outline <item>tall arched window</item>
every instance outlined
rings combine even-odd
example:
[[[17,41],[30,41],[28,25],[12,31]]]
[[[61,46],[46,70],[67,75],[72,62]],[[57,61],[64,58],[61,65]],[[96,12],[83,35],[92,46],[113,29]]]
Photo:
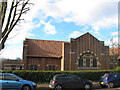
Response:
[[[90,59],[91,53],[87,53],[85,54],[86,60],[86,67],[90,67]]]
[[[93,60],[93,67],[97,67],[97,62],[95,57]]]
[[[96,56],[94,56],[94,54],[90,52],[86,52],[82,54],[79,59],[79,66],[78,67],[82,68],[80,67],[89,68],[95,67],[96,68],[97,67],[97,63]],[[85,67],[84,65],[85,63]],[[92,66],[91,67],[91,65],[92,65]]]
[[[83,57],[80,57],[79,62],[79,67],[83,67]]]

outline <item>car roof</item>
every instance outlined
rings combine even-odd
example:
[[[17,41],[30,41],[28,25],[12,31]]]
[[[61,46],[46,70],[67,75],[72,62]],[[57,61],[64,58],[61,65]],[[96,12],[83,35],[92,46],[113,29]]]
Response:
[[[108,73],[111,74],[118,74],[120,73],[116,73],[115,71],[115,73],[113,72],[114,73]]]
[[[55,77],[67,75],[76,75],[74,74],[56,74]]]
[[[12,75],[14,74],[8,73],[0,73],[0,75]]]
[[[105,73],[104,75],[106,74],[109,75],[107,74],[112,75],[118,74],[116,75],[120,74],[120,73],[114,72],[110,72],[112,73]]]

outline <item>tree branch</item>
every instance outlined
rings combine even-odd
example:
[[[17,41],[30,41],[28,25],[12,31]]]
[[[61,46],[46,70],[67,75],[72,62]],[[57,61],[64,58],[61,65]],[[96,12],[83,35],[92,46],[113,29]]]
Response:
[[[13,0],[12,3],[9,14],[6,26],[2,34],[2,38],[3,38],[8,30],[8,28],[10,21],[11,16],[13,9],[14,1],[16,0]]]
[[[14,20],[16,16],[17,7],[18,6],[16,6],[14,12],[12,22],[11,20],[10,28],[13,24]],[[17,2],[16,2],[16,5],[19,3]]]
[[[3,47],[1,48],[4,48],[4,44],[7,39],[9,34],[12,30],[19,20],[22,14],[22,12],[24,8],[27,4],[29,0],[28,0],[24,3],[23,3],[20,13],[17,19],[11,27],[7,30],[9,32],[6,32],[6,33],[3,39],[2,38],[2,43]]]
[[[6,12],[7,6],[7,2],[3,2],[3,0],[2,0],[2,4],[0,6],[0,25],[3,26],[4,21]],[[2,27],[1,26],[1,28],[2,28]]]

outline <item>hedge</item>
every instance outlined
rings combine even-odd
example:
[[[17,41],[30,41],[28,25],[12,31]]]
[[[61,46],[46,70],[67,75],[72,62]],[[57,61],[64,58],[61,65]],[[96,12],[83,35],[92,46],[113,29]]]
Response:
[[[78,75],[82,78],[87,79],[94,81],[99,81],[100,78],[103,74],[111,72],[115,72],[113,70],[95,70],[89,71],[91,70],[85,71],[87,70],[83,71],[84,70],[78,71],[61,71],[63,72],[59,71],[37,71],[23,70],[2,70],[2,73],[11,73],[16,75],[26,80],[32,81],[38,83],[49,83],[51,79],[52,79],[54,75],[59,74],[66,74],[64,73],[70,74],[74,74]],[[117,71],[116,72],[120,72],[118,71]]]

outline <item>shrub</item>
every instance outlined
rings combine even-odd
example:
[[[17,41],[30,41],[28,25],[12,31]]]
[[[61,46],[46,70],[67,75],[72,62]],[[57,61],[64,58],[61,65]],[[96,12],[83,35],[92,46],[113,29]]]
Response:
[[[11,73],[16,75],[26,80],[32,81],[38,83],[49,83],[51,79],[52,79],[54,75],[59,74],[66,74],[64,73],[70,74],[74,74],[78,75],[82,78],[87,79],[94,81],[99,81],[100,78],[103,74],[111,72],[115,72],[112,70],[95,70],[89,71],[91,70],[86,71],[85,69],[85,71],[81,70],[82,71],[37,71],[23,70],[4,70],[1,72],[6,73]],[[118,72],[120,71],[115,71]]]

